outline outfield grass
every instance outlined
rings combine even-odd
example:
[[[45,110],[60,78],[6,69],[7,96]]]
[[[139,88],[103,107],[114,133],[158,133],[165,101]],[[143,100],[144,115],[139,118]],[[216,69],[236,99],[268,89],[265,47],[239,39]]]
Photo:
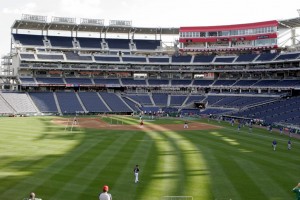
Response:
[[[187,131],[125,131],[99,130],[74,128],[73,132],[65,131],[65,126],[58,126],[51,123],[51,117],[35,117],[31,118],[0,118],[0,200],[23,199],[33,190],[43,200],[56,200],[97,199],[103,185],[108,184],[114,200],[159,200],[163,196],[193,196],[195,200],[237,200],[241,199],[250,200],[283,200],[294,199],[294,194],[290,191],[300,180],[299,166],[300,162],[300,144],[299,140],[293,140],[293,150],[287,150],[287,137],[275,133],[271,134],[265,130],[254,128],[251,135],[245,127],[238,133],[236,127],[232,127],[227,123],[208,122],[225,127],[217,130]],[[140,165],[140,183],[134,184],[133,169],[136,163]],[[161,120],[145,122],[158,124],[169,123],[183,123],[179,120]],[[138,119],[126,118],[118,118],[125,124],[136,124]],[[271,143],[275,137],[278,142],[277,150],[273,151]]]

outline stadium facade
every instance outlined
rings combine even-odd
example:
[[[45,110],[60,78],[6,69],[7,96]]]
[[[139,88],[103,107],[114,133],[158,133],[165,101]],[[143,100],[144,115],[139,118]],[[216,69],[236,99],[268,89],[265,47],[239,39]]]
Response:
[[[267,124],[280,124],[288,126],[300,126],[300,120],[300,69],[300,53],[297,48],[299,44],[296,30],[300,25],[300,18],[231,25],[170,28],[133,27],[131,21],[111,20],[108,25],[104,25],[104,19],[81,19],[77,24],[75,18],[52,17],[49,23],[46,16],[23,15],[21,20],[16,20],[11,27],[11,52],[3,58],[3,71],[0,82],[0,111],[1,115],[22,114],[57,114],[62,115],[83,113],[87,114],[114,113],[128,114],[133,112],[160,113],[177,113],[183,115],[218,115],[260,120]],[[279,40],[289,35],[284,43]],[[282,46],[288,42],[292,47]]]

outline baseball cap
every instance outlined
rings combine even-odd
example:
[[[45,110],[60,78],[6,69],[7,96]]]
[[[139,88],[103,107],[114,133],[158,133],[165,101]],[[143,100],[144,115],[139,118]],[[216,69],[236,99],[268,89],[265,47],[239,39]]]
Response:
[[[106,185],[103,186],[103,191],[108,191],[109,189],[110,188]]]

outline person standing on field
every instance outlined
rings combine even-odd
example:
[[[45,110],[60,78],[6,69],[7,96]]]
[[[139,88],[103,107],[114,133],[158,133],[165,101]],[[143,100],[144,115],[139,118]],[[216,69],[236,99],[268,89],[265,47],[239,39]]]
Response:
[[[184,129],[188,128],[188,122],[186,120],[184,123]]]
[[[278,142],[274,139],[272,143],[273,148],[274,152],[276,149],[277,143]]]
[[[300,183],[298,183],[298,185],[291,190],[295,193],[296,193],[296,200],[300,200]]]
[[[139,167],[139,165],[136,165],[133,171],[134,171],[135,179],[135,183],[138,183],[139,179],[138,175],[139,177],[139,170],[140,172]]]
[[[292,146],[291,148],[292,143],[290,139],[288,141],[288,150],[291,150]]]
[[[103,191],[99,196],[99,200],[112,200],[112,197],[110,193],[108,193],[109,189],[110,188],[106,185],[103,186]]]

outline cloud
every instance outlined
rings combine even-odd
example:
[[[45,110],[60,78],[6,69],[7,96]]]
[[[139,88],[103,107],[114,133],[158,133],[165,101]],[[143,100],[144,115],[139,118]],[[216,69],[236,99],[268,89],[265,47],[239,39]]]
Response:
[[[60,0],[58,5],[57,8],[59,12],[64,14],[65,15],[61,17],[66,17],[66,16],[70,17],[74,16],[72,17],[92,18],[101,19],[100,13],[102,12],[103,8],[101,5],[101,1],[99,0]]]
[[[3,14],[13,14],[17,15],[26,14],[32,14],[36,13],[37,7],[36,3],[32,2],[29,3],[25,4],[25,5],[21,7],[23,8],[3,8],[2,11]]]

